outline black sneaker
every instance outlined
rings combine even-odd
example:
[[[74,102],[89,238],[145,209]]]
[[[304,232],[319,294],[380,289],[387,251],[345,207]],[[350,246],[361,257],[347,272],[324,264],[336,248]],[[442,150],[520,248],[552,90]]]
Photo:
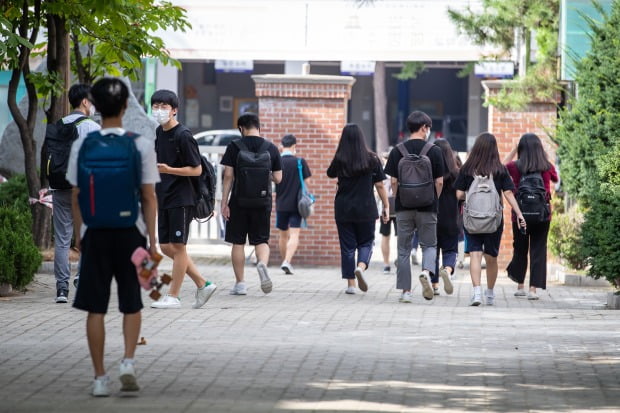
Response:
[[[80,273],[78,272],[75,277],[73,283],[74,287],[77,289],[79,282]]]
[[[57,296],[55,302],[58,303],[67,303],[68,301],[68,291],[62,290],[58,290],[57,292]]]
[[[389,266],[384,266],[383,271],[384,274],[390,274],[391,270],[391,267]]]

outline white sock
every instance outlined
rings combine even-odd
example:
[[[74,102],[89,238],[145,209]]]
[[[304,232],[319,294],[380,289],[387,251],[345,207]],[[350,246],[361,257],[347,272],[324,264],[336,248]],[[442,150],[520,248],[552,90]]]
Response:
[[[131,359],[126,358],[122,360],[122,363],[126,363],[133,364],[135,363],[135,359],[131,358],[133,359]]]
[[[474,286],[474,292],[478,294],[481,294],[481,286]]]

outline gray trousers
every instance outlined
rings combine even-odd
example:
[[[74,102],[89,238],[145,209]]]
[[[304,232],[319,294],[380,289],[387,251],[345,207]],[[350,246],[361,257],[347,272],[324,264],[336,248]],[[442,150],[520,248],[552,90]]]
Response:
[[[53,212],[54,240],[55,247],[54,262],[54,272],[57,290],[69,291],[70,271],[69,251],[73,232],[73,221],[71,205],[71,197],[72,189],[66,190],[52,190]]]
[[[396,211],[397,237],[397,250],[398,254],[397,263],[397,282],[396,289],[411,290],[411,269],[410,256],[412,248],[412,240],[414,232],[417,230],[419,242],[422,252],[422,269],[434,273],[435,269],[437,238],[436,230],[437,220],[437,212],[425,212],[414,210]]]

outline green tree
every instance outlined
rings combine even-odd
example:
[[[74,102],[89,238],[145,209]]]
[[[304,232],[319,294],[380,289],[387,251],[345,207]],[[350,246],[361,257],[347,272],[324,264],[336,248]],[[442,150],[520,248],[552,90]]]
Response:
[[[602,17],[601,21],[587,20],[590,28],[591,48],[587,55],[576,64],[576,94],[569,99],[569,106],[561,113],[558,127],[557,138],[560,144],[558,151],[561,161],[561,174],[565,188],[587,209],[582,230],[584,251],[588,258],[589,274],[596,278],[605,277],[620,288],[620,243],[618,236],[620,225],[620,114],[620,53],[620,0],[615,0],[608,15],[598,4],[598,10]]]
[[[69,32],[72,36],[74,67],[80,81],[90,83],[97,77],[106,73],[127,75],[133,77],[142,66],[142,58],[146,56],[158,58],[165,63],[180,64],[170,58],[161,39],[152,33],[159,29],[170,28],[182,31],[189,26],[183,9],[165,1],[143,0],[52,0],[44,2],[40,0],[0,0],[0,36],[4,41],[0,43],[0,60],[2,68],[12,71],[7,102],[12,116],[19,130],[25,158],[25,172],[30,196],[37,199],[40,188],[45,184],[43,177],[37,175],[36,154],[36,143],[33,136],[39,99],[43,100],[48,122],[54,122],[67,112],[65,95],[69,85]],[[39,247],[48,247],[50,242],[50,218],[49,209],[38,203],[32,206],[33,221],[32,226],[34,239]],[[44,43],[36,46],[47,56],[47,73],[33,73],[28,62],[44,23],[46,27]],[[17,88],[20,78],[24,80],[28,101],[26,114],[20,113],[16,99]],[[87,51],[86,56],[82,56],[82,44]]]
[[[467,35],[476,44],[483,46],[488,45],[496,48],[498,52],[485,57],[485,59],[500,60],[511,59],[512,49],[520,50],[523,44],[524,56],[520,59],[519,76],[512,82],[507,82],[505,88],[490,102],[498,107],[513,108],[520,108],[526,105],[532,98],[543,99],[551,98],[558,90],[556,75],[559,9],[559,0],[482,0],[482,11],[474,11],[469,6],[464,10],[449,9],[448,14],[460,31]],[[537,44],[536,62],[532,61],[532,43],[533,39]]]

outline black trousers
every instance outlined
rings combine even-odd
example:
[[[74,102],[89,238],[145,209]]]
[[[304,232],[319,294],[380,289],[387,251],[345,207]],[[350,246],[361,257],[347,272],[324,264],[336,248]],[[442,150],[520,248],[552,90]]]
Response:
[[[547,257],[547,238],[549,230],[550,222],[534,224],[528,224],[527,231],[525,235],[520,232],[517,225],[514,221],[512,224],[513,234],[513,256],[511,261],[507,268],[508,275],[510,279],[520,284],[524,284],[528,262],[528,250],[529,248],[530,268],[530,287],[546,289],[547,267],[546,259]]]

